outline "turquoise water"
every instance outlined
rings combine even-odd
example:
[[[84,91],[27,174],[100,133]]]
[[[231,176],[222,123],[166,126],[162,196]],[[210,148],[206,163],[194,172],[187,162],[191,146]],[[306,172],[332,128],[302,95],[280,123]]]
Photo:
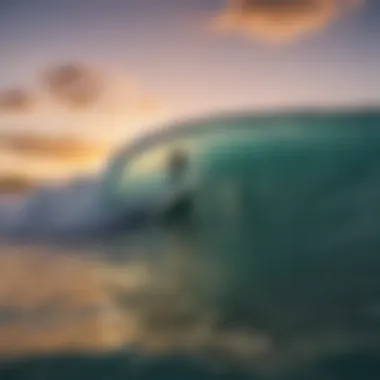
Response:
[[[142,379],[149,380],[191,380],[195,379],[204,380],[263,380],[268,378],[278,380],[303,380],[316,379],[320,380],[333,379],[356,380],[374,380],[379,378],[380,374],[377,355],[371,354],[353,354],[331,358],[324,358],[309,366],[304,366],[296,371],[268,377],[260,374],[241,370],[236,368],[224,369],[218,369],[183,358],[140,358],[133,355],[118,354],[101,356],[70,355],[54,356],[36,359],[32,359],[8,363],[0,366],[0,377],[7,380],[32,379],[70,379],[74,380],[91,379],[107,380],[112,379],[116,380],[123,379],[138,380]]]
[[[145,379],[338,379],[380,379],[380,113],[354,113],[255,117],[241,116],[204,122],[198,129],[183,128],[186,139],[178,132],[178,142],[194,153],[191,161],[192,205],[190,210],[181,211],[183,219],[174,221],[169,228],[158,219],[116,243],[112,240],[100,247],[111,256],[111,245],[118,246],[118,264],[127,276],[137,264],[148,268],[148,283],[133,289],[120,288],[118,295],[108,294],[126,318],[132,317],[138,322],[135,329],[141,332],[136,343],[142,346],[159,336],[162,347],[160,355],[134,354],[125,351],[97,356],[69,355],[23,359],[2,365],[0,379],[42,378]],[[138,162],[127,155],[119,157],[118,165],[110,165],[107,200],[118,209],[144,201],[152,208],[171,189],[165,171],[164,160],[146,160],[131,171],[129,165]],[[164,146],[163,153],[173,147],[171,134],[143,145],[142,153]],[[110,268],[109,257],[101,262],[102,267]],[[191,345],[191,355],[179,355]],[[172,339],[176,341],[173,355]]]

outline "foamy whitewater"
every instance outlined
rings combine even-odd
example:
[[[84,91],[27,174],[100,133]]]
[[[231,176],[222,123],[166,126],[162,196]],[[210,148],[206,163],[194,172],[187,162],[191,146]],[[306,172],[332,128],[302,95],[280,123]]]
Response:
[[[71,183],[65,186],[58,186],[42,188],[27,196],[22,197],[6,198],[0,201],[0,235],[5,237],[9,236],[20,237],[25,236],[32,237],[61,236],[85,232],[99,229],[104,226],[110,216],[100,200],[100,181],[89,179]]]

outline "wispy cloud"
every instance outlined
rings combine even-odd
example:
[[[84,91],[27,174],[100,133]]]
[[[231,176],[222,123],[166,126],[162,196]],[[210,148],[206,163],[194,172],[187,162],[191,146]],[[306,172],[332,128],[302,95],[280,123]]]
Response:
[[[338,18],[356,9],[364,4],[364,0],[230,0],[224,9],[223,9],[212,19],[212,30],[222,33],[237,33],[247,37],[273,43],[286,43],[294,41],[300,38],[323,30],[331,23]]]
[[[98,171],[104,163],[112,147],[108,144],[68,135],[54,136],[43,134],[22,132],[24,133],[6,133],[0,134],[0,194],[7,194],[24,193],[49,180],[65,180],[76,175],[80,176]]]
[[[0,91],[0,111],[10,111],[23,112],[32,108],[34,104],[34,99],[32,95],[25,90],[18,88],[13,88]]]
[[[69,161],[76,160],[83,158],[88,158],[101,156],[107,153],[110,148],[105,144],[103,145],[97,142],[93,142],[69,136],[50,136],[33,133],[25,133],[23,134],[3,134],[0,138],[0,147],[3,151],[7,150],[20,155],[32,156],[36,156],[51,160],[60,160]]]
[[[38,185],[36,182],[30,179],[23,175],[14,174],[14,173],[4,175],[0,176],[0,196],[7,195],[25,194],[27,193]]]
[[[113,112],[120,112],[124,110],[135,113],[147,114],[160,109],[162,105],[161,99],[151,93],[140,85],[138,79],[126,72],[104,67],[99,65],[80,62],[71,62],[65,63],[59,62],[48,66],[35,74],[37,85],[34,89],[19,87],[0,89],[0,114],[10,113],[15,114],[28,110],[40,111],[50,107],[66,108],[70,112],[81,110],[94,111],[99,110]]]
[[[48,69],[42,74],[42,85],[52,97],[70,107],[77,108],[82,108],[91,106],[99,99],[106,85],[104,76],[102,72],[91,66],[78,63],[70,63],[66,64],[61,64]]]

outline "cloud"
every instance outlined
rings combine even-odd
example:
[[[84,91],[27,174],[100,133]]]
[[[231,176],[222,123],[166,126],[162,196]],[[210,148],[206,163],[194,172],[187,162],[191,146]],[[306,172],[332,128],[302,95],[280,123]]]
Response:
[[[162,105],[160,99],[143,89],[135,79],[127,73],[110,68],[101,67],[93,64],[77,62],[70,62],[66,63],[55,63],[36,73],[38,87],[32,90],[20,88],[0,89],[0,112],[24,113],[27,109],[42,112],[57,106],[61,109],[62,104],[68,111],[85,110],[96,113],[97,111],[104,112],[137,114],[144,116],[160,111]]]
[[[52,136],[34,133],[24,133],[14,134],[3,134],[0,138],[0,149],[12,152],[14,154],[33,157],[40,157],[48,160],[69,161],[79,161],[83,159],[98,157],[102,157],[107,154],[110,148],[108,145],[71,136]]]
[[[159,97],[146,90],[140,81],[122,69],[83,62],[60,62],[47,65],[35,74],[37,84],[34,88],[23,87],[0,90],[0,176],[17,173],[40,178],[65,179],[70,175],[80,175],[98,170],[105,161],[112,148],[119,145],[121,140],[127,139],[138,133],[147,125],[164,117],[168,111]],[[13,177],[4,179],[8,188],[8,182],[14,182]]]
[[[15,88],[0,91],[0,111],[21,112],[31,109],[34,104],[33,96],[23,89]]]
[[[42,85],[55,99],[71,107],[78,108],[84,108],[93,105],[100,97],[105,86],[103,74],[98,70],[91,66],[78,63],[70,63],[66,64],[61,64],[48,69],[42,74]]]
[[[307,35],[315,33],[324,29],[333,21],[344,14],[357,8],[363,4],[365,0],[230,0],[225,8],[220,11],[213,19],[211,23],[211,28],[215,31],[223,33],[238,33],[248,37],[274,43],[284,43],[291,42]]]
[[[91,140],[83,137],[69,135],[65,136],[60,135],[52,136],[40,133],[24,132],[14,133],[8,132],[0,134],[0,195],[7,194],[25,193],[47,181],[54,180],[64,181],[74,176],[83,176],[96,172],[102,168],[113,146],[103,142]]]
[[[0,196],[7,195],[24,194],[29,192],[37,186],[36,182],[24,176],[16,174],[9,174],[0,176]]]

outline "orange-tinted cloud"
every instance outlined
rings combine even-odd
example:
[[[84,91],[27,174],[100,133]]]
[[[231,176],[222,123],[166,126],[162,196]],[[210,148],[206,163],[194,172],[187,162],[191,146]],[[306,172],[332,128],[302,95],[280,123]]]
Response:
[[[76,159],[82,157],[101,155],[108,150],[106,146],[104,146],[99,143],[91,142],[77,138],[56,136],[53,137],[35,134],[25,134],[2,136],[0,144],[5,148],[21,154],[36,156],[42,156],[47,158],[68,159]]]
[[[344,14],[355,9],[364,3],[364,0],[230,0],[225,8],[219,12],[212,21],[212,26],[213,30],[224,33],[238,33],[256,39],[260,39],[268,42],[281,43],[290,42],[307,35],[315,33],[324,29],[332,22],[339,17]]]
[[[47,181],[54,180],[65,181],[74,176],[81,176],[96,172],[102,168],[113,146],[102,141],[87,139],[78,135],[54,135],[26,131],[22,132],[6,132],[0,133],[0,195],[5,194],[25,193]]]
[[[3,134],[0,138],[0,149],[10,151],[19,155],[46,158],[47,160],[70,161],[79,161],[83,159],[88,159],[100,157],[104,157],[108,153],[110,148],[108,145],[69,136],[52,136],[33,133]]]
[[[38,184],[33,181],[25,176],[23,176],[16,174],[8,174],[0,176],[0,195],[7,195],[24,194],[35,188]]]
[[[12,88],[14,89],[9,89],[0,91],[0,111],[22,112],[30,109],[34,105],[34,101],[33,96],[26,91],[22,89],[16,88]]]

